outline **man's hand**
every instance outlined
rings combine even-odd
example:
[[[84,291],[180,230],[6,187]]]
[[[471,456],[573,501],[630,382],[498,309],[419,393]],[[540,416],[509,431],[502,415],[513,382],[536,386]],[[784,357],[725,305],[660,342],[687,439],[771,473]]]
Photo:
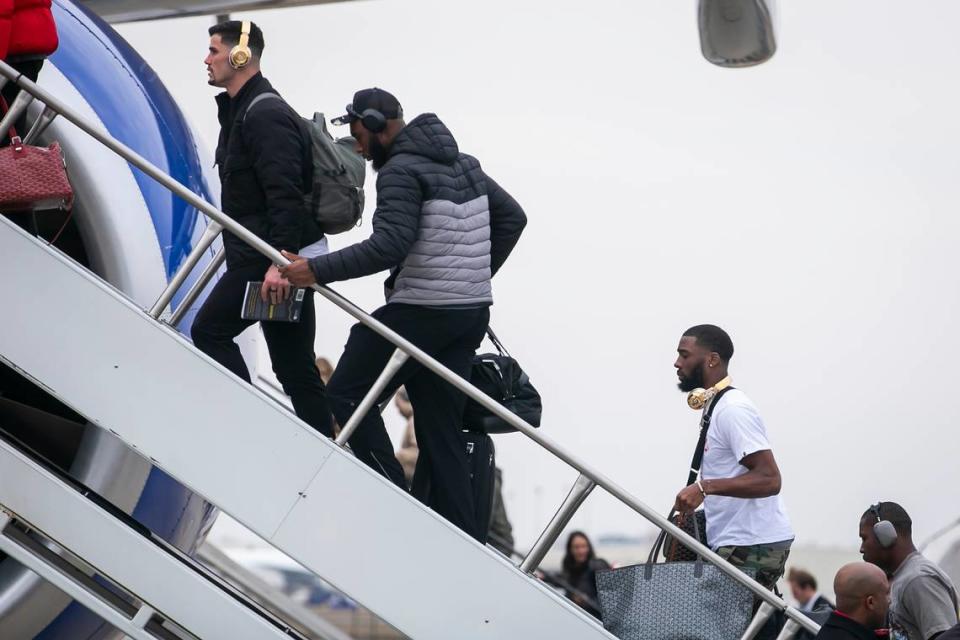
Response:
[[[282,250],[282,255],[292,262],[289,266],[279,267],[279,273],[291,283],[299,287],[306,287],[316,283],[316,279],[308,263],[308,259]]]
[[[260,293],[262,301],[269,302],[275,305],[288,298],[291,292],[291,282],[284,278],[279,269],[275,265],[271,265],[264,277]]]
[[[694,511],[704,502],[704,497],[697,484],[691,484],[679,492],[676,499],[674,508],[680,513],[689,513]]]

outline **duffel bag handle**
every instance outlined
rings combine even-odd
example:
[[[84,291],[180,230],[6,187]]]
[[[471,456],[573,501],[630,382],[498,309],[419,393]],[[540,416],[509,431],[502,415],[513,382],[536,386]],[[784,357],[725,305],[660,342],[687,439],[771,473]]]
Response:
[[[515,361],[488,324],[486,331],[489,338],[501,356],[509,359],[508,365],[506,369],[499,372],[505,384],[505,395],[504,400],[511,400],[514,396],[514,391],[513,368]]]
[[[497,350],[501,354],[499,355],[510,357],[509,353],[495,334],[489,325],[486,330],[487,335]]]

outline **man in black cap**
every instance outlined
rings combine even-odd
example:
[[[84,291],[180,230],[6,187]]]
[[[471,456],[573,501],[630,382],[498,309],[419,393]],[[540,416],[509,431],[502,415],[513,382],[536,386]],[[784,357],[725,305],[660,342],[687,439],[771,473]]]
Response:
[[[348,123],[359,150],[379,173],[372,235],[367,240],[335,252],[307,260],[292,254],[285,254],[294,263],[280,272],[296,286],[343,281],[390,269],[385,285],[387,303],[372,315],[464,378],[469,378],[471,359],[487,328],[492,300],[491,279],[510,254],[527,222],[524,212],[512,197],[484,173],[476,159],[461,152],[448,128],[433,114],[422,114],[406,125],[400,103],[388,92],[375,88],[357,92],[345,115],[333,122]],[[403,383],[414,409],[416,437],[421,451],[416,474],[428,473],[431,480],[429,505],[476,539],[486,541],[486,523],[479,523],[472,495],[468,459],[461,429],[465,395],[410,358],[387,386],[385,398]],[[394,353],[394,345],[359,323],[352,328],[346,347],[327,390],[336,421],[344,425]],[[378,411],[367,413],[349,442],[359,459],[404,488],[404,477]]]

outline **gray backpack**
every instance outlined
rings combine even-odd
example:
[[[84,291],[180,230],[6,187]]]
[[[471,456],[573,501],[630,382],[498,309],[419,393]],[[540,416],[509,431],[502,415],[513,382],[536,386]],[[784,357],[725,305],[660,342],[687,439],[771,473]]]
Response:
[[[315,113],[312,119],[303,119],[310,136],[313,162],[313,183],[311,192],[304,197],[308,207],[324,234],[339,234],[360,225],[365,201],[363,188],[366,172],[364,157],[355,151],[356,140],[351,136],[335,139],[328,131],[323,113]],[[281,99],[277,94],[265,93],[253,98],[244,115],[258,102],[271,98]]]

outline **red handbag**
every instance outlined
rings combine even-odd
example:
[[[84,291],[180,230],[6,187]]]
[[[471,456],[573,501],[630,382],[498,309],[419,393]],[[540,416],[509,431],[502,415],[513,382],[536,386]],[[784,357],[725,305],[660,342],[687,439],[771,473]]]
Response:
[[[23,144],[12,126],[9,130],[11,145],[0,148],[0,211],[4,213],[43,210],[71,210],[74,194],[67,176],[64,157],[59,144],[55,142],[45,148]],[[0,105],[6,114],[7,104],[0,97]]]

